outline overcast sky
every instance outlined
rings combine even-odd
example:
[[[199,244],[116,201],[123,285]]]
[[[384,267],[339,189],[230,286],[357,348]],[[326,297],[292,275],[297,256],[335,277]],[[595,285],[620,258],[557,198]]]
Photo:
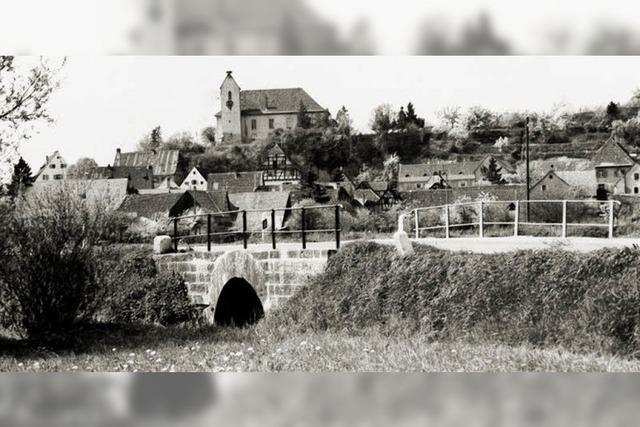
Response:
[[[356,128],[362,131],[368,130],[372,109],[386,102],[397,108],[412,100],[419,114],[433,123],[442,107],[452,105],[464,107],[482,105],[497,111],[518,110],[542,111],[551,109],[555,104],[566,103],[575,108],[604,105],[611,100],[625,102],[640,85],[640,57],[70,57],[66,66],[61,87],[51,100],[50,111],[56,121],[22,146],[21,153],[34,168],[39,167],[47,154],[59,149],[68,162],[75,162],[80,157],[92,157],[101,165],[112,164],[116,147],[132,151],[142,136],[156,126],[161,125],[165,137],[180,131],[198,132],[206,126],[215,126],[214,114],[219,110],[218,89],[227,69],[232,71],[242,89],[302,87],[315,99],[334,114],[343,104],[349,109]]]

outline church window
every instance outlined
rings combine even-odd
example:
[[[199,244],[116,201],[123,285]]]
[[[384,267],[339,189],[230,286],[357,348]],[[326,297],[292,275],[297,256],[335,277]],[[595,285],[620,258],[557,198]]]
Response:
[[[257,121],[256,119],[252,119],[251,122],[251,130],[256,130],[257,128]]]
[[[634,176],[634,180],[638,181],[639,179],[640,181],[640,175],[639,173],[635,173]]]
[[[228,100],[232,100],[232,92],[230,91],[228,91]]]
[[[269,129],[274,129],[275,127],[274,119],[269,119]]]

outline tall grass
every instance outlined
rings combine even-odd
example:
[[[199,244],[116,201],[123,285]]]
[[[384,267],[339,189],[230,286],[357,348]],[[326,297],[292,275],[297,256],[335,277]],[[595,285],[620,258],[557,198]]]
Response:
[[[470,254],[441,251],[426,247],[418,247],[414,255],[402,258],[392,248],[370,243],[357,243],[347,246],[330,260],[324,273],[310,280],[307,287],[298,293],[273,316],[275,320],[297,331],[345,330],[355,334],[373,324],[385,325],[391,334],[406,329],[440,340],[465,339],[480,342],[496,342],[510,345],[559,346],[578,351],[602,351],[635,356],[640,352],[640,253],[637,249],[603,250],[587,254],[558,250],[528,251],[500,254]]]

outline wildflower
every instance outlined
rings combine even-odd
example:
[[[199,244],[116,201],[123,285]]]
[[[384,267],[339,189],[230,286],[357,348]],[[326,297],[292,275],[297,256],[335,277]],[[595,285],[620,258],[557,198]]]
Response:
[[[135,353],[131,353],[130,352],[129,357],[135,357]]]
[[[306,341],[302,341],[300,344],[301,348],[302,347],[307,345],[307,342]]]
[[[22,368],[23,366],[24,368],[24,365],[21,361],[19,364],[18,362],[18,367]]]
[[[116,348],[112,348],[112,352],[116,352]]]
[[[320,351],[321,349],[321,347],[320,346],[316,346],[315,349],[316,351]]]
[[[253,347],[249,347],[248,349],[247,347],[247,352],[249,353],[253,353],[254,351]]]
[[[78,370],[79,369],[78,366],[74,365],[73,367],[72,365],[72,370]]]

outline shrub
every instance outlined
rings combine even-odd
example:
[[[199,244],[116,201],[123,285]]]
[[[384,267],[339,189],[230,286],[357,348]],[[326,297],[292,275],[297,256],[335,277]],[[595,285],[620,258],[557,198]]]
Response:
[[[77,321],[91,316],[95,306],[96,294],[94,245],[100,238],[107,213],[103,208],[61,189],[47,193],[17,200],[14,208],[9,211],[5,208],[3,215],[3,248],[0,252],[0,282],[3,298],[0,302],[5,314],[11,313],[6,323],[30,338],[51,338],[64,333]]]
[[[637,280],[640,269],[640,254],[637,249],[605,250],[586,254],[556,249],[495,254],[462,254],[436,250],[428,247],[417,247],[414,255],[400,258],[392,248],[371,243],[357,243],[346,246],[329,260],[326,272],[314,278],[273,315],[274,319],[300,330],[361,330],[372,324],[392,325],[400,323],[443,340],[469,339],[483,341],[496,341],[512,345],[524,344],[562,346],[575,350],[604,351],[625,354],[637,354],[640,348],[640,284]]]
[[[173,274],[159,274],[153,260],[146,251],[137,251],[124,253],[118,250],[112,250],[103,254],[105,259],[100,268],[104,302],[101,315],[102,319],[111,322],[129,324],[158,324],[167,326],[180,323],[189,320],[192,313],[192,305],[189,299],[186,285],[181,276]]]

